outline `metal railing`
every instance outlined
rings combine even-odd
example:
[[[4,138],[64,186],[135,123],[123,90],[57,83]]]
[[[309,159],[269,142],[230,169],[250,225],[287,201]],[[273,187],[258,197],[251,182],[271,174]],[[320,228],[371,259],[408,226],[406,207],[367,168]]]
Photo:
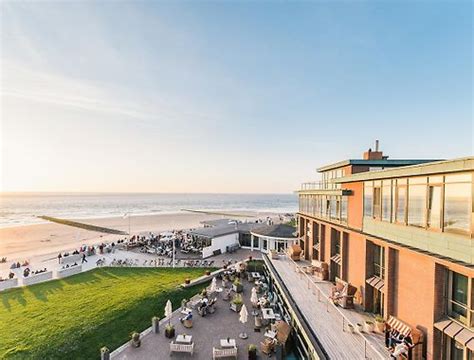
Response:
[[[301,184],[301,189],[299,190],[332,190],[339,189],[341,188],[341,184],[339,184],[333,183],[329,181],[325,182],[321,181],[316,181],[318,182],[306,182]]]
[[[329,296],[318,286],[318,282],[313,279],[304,271],[303,267],[299,265],[293,260],[290,257],[286,256],[286,259],[293,265],[295,270],[300,276],[300,278],[306,278],[308,291],[312,289],[313,294],[317,295],[318,302],[326,302],[326,312],[334,311],[340,315],[341,319],[342,331],[345,332],[346,330],[346,325],[351,325],[355,330],[356,327],[341,311],[331,300]],[[364,341],[364,355],[365,359],[372,359],[368,355],[368,350],[370,350],[381,359],[385,359],[388,357],[380,353],[370,342],[362,332],[360,332],[360,339]]]

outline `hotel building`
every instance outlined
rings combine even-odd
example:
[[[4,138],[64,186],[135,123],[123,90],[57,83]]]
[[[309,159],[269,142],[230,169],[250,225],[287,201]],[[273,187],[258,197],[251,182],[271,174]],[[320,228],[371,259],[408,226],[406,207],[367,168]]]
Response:
[[[423,340],[419,353],[425,359],[440,359],[473,360],[474,348],[474,179],[474,157],[450,160],[392,160],[382,154],[377,145],[375,151],[366,151],[362,159],[346,160],[319,168],[321,182],[303,183],[299,192],[298,229],[303,256],[307,262],[324,263],[327,268],[327,280],[333,282],[338,278],[357,288],[354,298],[357,311],[380,315],[385,319],[394,318],[423,334]]]

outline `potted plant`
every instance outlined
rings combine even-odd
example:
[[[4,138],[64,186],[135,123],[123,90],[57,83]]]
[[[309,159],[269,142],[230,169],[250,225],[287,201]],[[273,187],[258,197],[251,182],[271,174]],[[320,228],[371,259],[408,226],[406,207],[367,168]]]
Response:
[[[357,323],[356,325],[358,332],[362,333],[363,331],[363,325],[361,323]]]
[[[353,325],[352,324],[348,324],[348,329],[350,333],[354,333],[355,330]]]
[[[378,332],[383,333],[384,329],[384,324],[385,322],[383,317],[379,315],[378,314],[375,318],[375,326]]]
[[[131,343],[132,347],[139,348],[141,344],[140,335],[138,332],[133,332],[131,335]]]
[[[167,324],[165,328],[165,336],[168,338],[174,338],[175,334],[175,329],[173,325],[169,324]]]
[[[101,360],[110,360],[110,350],[105,346],[100,349],[101,356]]]
[[[368,319],[365,323],[366,331],[368,333],[373,332],[374,330],[374,322],[369,320]]]
[[[231,311],[232,310],[236,312],[240,312],[243,302],[242,296],[239,294],[237,294],[233,299],[230,304]]]
[[[190,280],[191,282],[190,278],[186,278],[185,280],[185,284],[190,284]]]
[[[211,271],[210,270],[206,270],[205,273],[206,277],[207,276],[211,275]]]
[[[243,286],[240,280],[238,278],[234,280],[233,285],[233,291],[235,291],[237,293],[241,293],[243,290]]]
[[[153,331],[155,334],[159,333],[159,321],[160,321],[159,317],[155,316],[153,316],[152,319],[152,327]]]
[[[257,358],[257,349],[256,345],[252,344],[251,343],[248,347],[248,360],[256,360]]]
[[[204,297],[208,297],[207,290],[204,288],[201,293],[201,296]]]

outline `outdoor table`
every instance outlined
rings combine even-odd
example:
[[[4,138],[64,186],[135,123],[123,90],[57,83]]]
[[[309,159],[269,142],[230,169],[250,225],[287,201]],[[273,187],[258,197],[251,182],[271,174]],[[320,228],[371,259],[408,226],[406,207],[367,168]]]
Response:
[[[191,344],[192,342],[192,335],[188,335],[180,334],[181,335],[177,335],[176,339],[176,343],[187,344]]]
[[[236,347],[236,344],[235,339],[221,339],[220,342],[221,347],[224,348],[229,348]]]
[[[275,331],[269,330],[265,332],[264,336],[270,338],[270,339],[274,339],[276,336],[277,335]]]
[[[254,279],[260,279],[261,276],[260,275],[258,272],[252,272],[251,274]]]
[[[262,313],[263,319],[268,320],[270,320],[275,319],[275,315],[273,311],[273,309],[269,308],[264,308],[263,310],[262,308]]]
[[[192,309],[186,308],[185,308],[180,311],[181,313],[181,314],[185,315],[189,315],[187,314],[192,313]]]

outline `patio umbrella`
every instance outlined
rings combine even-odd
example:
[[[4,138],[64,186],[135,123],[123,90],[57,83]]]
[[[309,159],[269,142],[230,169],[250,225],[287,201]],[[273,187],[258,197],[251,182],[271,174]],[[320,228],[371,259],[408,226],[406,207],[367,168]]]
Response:
[[[165,317],[168,317],[169,319],[169,323],[170,323],[172,312],[172,305],[170,300],[168,300],[165,307]]]
[[[242,324],[246,324],[246,323],[248,319],[248,312],[245,304],[244,303],[239,314],[239,320]],[[248,336],[245,332],[240,333],[239,336],[240,338],[244,339],[248,338]]]
[[[258,303],[258,299],[257,292],[255,287],[253,287],[252,290],[250,301],[253,303],[251,304],[256,304]]]

